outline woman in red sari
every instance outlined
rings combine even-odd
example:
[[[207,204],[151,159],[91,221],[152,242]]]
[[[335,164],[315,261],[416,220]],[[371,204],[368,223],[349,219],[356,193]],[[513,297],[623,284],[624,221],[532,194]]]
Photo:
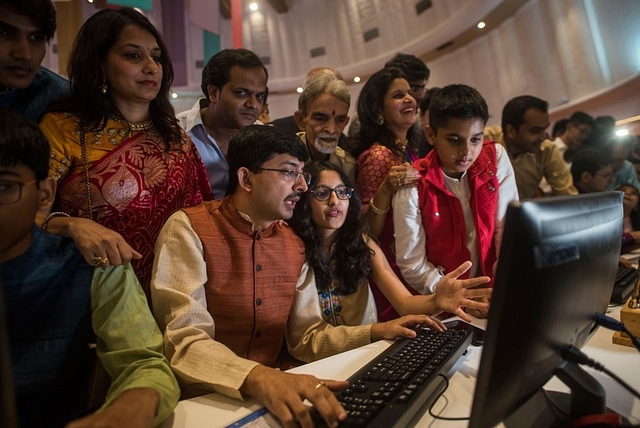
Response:
[[[391,203],[395,191],[402,186],[417,185],[418,173],[410,166],[417,158],[417,149],[419,142],[419,135],[415,124],[417,119],[417,107],[415,99],[410,95],[410,86],[400,69],[389,67],[374,73],[365,84],[358,99],[358,115],[361,125],[359,136],[359,150],[353,155],[357,157],[357,191],[362,200],[365,220],[368,224],[370,233],[379,239],[380,246],[390,265],[398,277],[402,277],[395,261],[393,222]],[[387,321],[398,317],[397,313],[373,281],[371,281],[372,289],[376,301],[379,321]]]
[[[117,265],[131,261],[144,291],[148,292],[156,238],[166,219],[176,210],[195,205],[212,196],[206,172],[197,151],[176,120],[168,95],[173,76],[171,61],[161,36],[147,18],[131,8],[102,10],[88,19],[79,32],[70,57],[68,71],[71,84],[71,95],[52,106],[39,125],[51,143],[50,175],[58,180],[55,211],[44,220],[43,229],[73,238],[86,260],[97,266]]]

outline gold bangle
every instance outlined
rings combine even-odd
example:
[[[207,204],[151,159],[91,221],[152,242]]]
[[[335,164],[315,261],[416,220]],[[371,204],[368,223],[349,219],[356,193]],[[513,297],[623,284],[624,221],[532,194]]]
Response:
[[[374,204],[374,200],[373,196],[370,200],[368,205],[370,210],[375,214],[378,215],[383,215],[387,213],[389,211],[390,207],[388,207],[385,209],[381,209],[375,206]]]
[[[47,227],[50,220],[55,217],[70,217],[70,215],[64,212],[53,212],[46,216],[41,225],[41,227],[43,231],[47,231]]]

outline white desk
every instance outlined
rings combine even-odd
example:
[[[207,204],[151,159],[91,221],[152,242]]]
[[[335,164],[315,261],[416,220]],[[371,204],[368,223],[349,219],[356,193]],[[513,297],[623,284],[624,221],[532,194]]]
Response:
[[[223,427],[261,408],[254,400],[242,402],[214,393],[180,402],[172,415],[164,424],[164,428],[180,428]],[[469,417],[471,410],[471,406],[482,347],[469,346],[468,354],[457,363],[448,388],[443,397],[436,404],[434,411],[437,415],[452,417]],[[601,363],[636,389],[640,389],[640,353],[633,348],[612,344],[611,331],[600,328],[583,349],[589,357]],[[345,379],[389,346],[390,342],[381,341],[294,369],[290,372],[312,374],[320,378],[335,379]],[[607,393],[607,406],[623,415],[632,417],[631,421],[637,424],[640,420],[640,400],[636,399],[613,380],[604,374],[587,369],[603,386]],[[455,428],[468,426],[466,421],[449,421],[435,420],[427,413],[415,424],[420,427],[436,427]],[[555,377],[544,387],[549,390],[568,391],[567,387]],[[610,316],[619,319],[619,307],[611,309]]]

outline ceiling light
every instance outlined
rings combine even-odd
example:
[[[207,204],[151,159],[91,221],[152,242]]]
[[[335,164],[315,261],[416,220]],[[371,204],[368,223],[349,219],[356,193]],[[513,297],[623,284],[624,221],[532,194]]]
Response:
[[[629,133],[628,129],[618,129],[620,130],[616,130],[616,135],[621,137],[629,135]]]
[[[256,11],[258,10],[258,6],[257,2],[253,2],[252,4],[251,2],[249,6],[251,11]]]
[[[355,76],[353,79],[353,80],[355,83],[359,83],[361,79],[360,78],[359,76]]]
[[[481,22],[483,21],[479,22],[477,25],[477,28],[482,29],[486,26],[485,22]]]
[[[297,93],[301,93],[303,92],[303,88],[302,87],[298,87],[296,90]]]

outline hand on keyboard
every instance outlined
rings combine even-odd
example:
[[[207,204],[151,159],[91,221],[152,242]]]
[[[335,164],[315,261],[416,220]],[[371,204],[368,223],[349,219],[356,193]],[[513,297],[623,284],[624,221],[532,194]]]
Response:
[[[386,427],[405,428],[420,409],[430,405],[439,395],[444,382],[442,376],[446,375],[466,350],[471,341],[473,328],[459,321],[448,324],[450,329],[439,333],[422,326],[416,327],[417,336],[412,339],[399,339],[349,378],[350,386],[338,395],[339,400],[347,411],[348,417],[339,425],[350,427]],[[314,408],[311,415],[320,427],[324,422]]]
[[[447,329],[442,322],[435,318],[424,315],[408,315],[390,321],[374,324],[371,329],[371,340],[374,341],[385,339],[393,340],[399,337],[412,338],[416,337],[416,331],[412,328],[419,324],[423,324],[436,331],[443,331]]]
[[[252,396],[257,399],[286,427],[305,427],[310,428],[314,426],[307,406],[303,403],[305,399],[309,400],[322,417],[327,426],[333,427],[338,426],[338,422],[346,419],[347,415],[346,411],[338,401],[332,391],[338,391],[346,389],[350,383],[346,381],[320,380],[314,376],[308,375],[287,373],[264,366],[258,365],[250,372],[241,388],[241,392]]]

